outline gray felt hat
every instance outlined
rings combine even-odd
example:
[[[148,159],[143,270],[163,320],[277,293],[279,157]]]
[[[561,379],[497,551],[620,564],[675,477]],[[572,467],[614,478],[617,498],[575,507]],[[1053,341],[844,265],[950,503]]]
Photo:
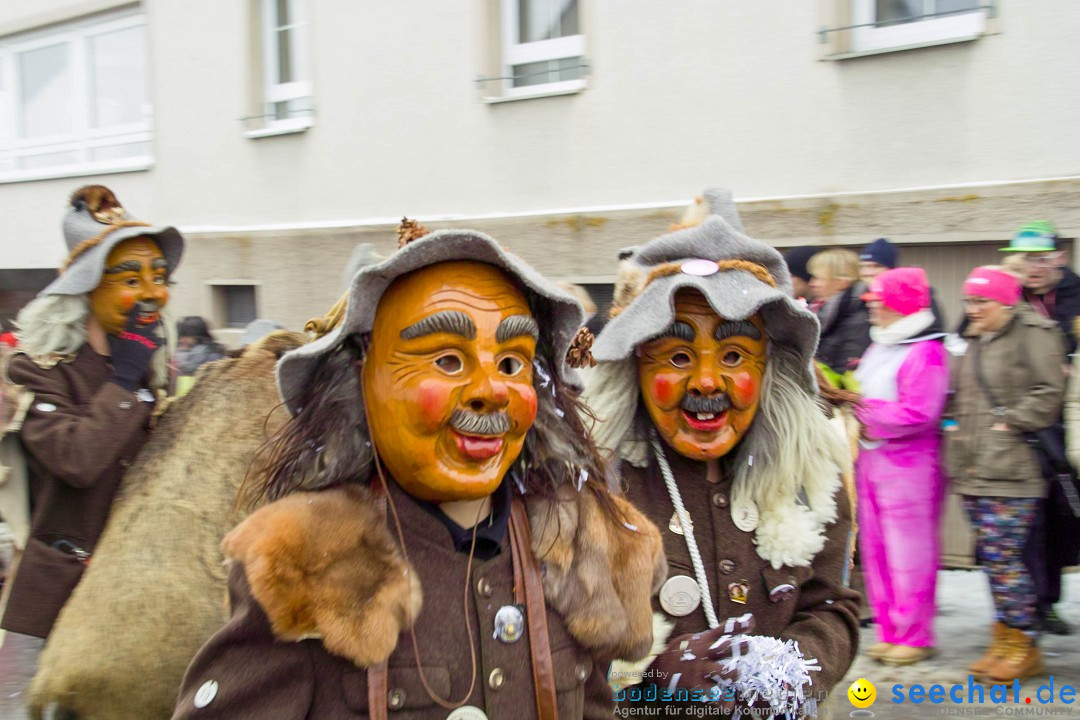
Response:
[[[716,312],[726,319],[741,320],[760,312],[771,344],[796,354],[799,366],[805,369],[801,382],[809,391],[817,387],[810,367],[819,336],[819,325],[816,316],[792,297],[791,278],[782,256],[774,249],[739,232],[721,216],[711,214],[702,225],[667,234],[639,247],[632,260],[645,275],[658,266],[679,262],[681,268],[672,274],[660,275],[647,284],[637,297],[606,325],[592,347],[593,356],[599,362],[624,360],[632,356],[636,347],[654,337],[674,320],[674,295],[680,288],[694,288],[702,293]],[[746,261],[763,267],[777,283],[775,288],[747,270],[719,268],[723,261]]]
[[[63,221],[64,239],[70,253],[86,241],[102,235],[100,241],[77,256],[50,285],[40,292],[38,296],[55,295],[78,295],[92,291],[100,282],[107,256],[116,245],[125,240],[141,236],[148,236],[158,245],[167,263],[169,273],[174,272],[183,255],[184,239],[177,229],[169,226],[156,226],[140,223],[126,212],[111,191],[102,186],[87,186],[76,191],[73,195]]]
[[[340,325],[328,334],[283,356],[277,366],[278,391],[294,414],[297,410],[293,401],[303,392],[306,378],[310,377],[320,358],[340,346],[352,335],[367,333],[372,330],[379,299],[395,279],[414,271],[443,262],[470,261],[486,263],[504,270],[519,283],[528,298],[532,312],[540,326],[541,344],[550,347],[558,361],[557,373],[562,381],[577,386],[576,374],[566,363],[566,355],[583,322],[584,314],[578,301],[547,280],[524,261],[503,249],[489,236],[470,230],[440,230],[409,243],[381,263],[364,267],[353,277],[344,317]]]

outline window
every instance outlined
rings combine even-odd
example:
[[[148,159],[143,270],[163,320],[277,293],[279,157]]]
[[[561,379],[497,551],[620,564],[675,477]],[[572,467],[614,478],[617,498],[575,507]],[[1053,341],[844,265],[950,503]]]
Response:
[[[584,86],[584,36],[581,31],[580,0],[501,0],[503,86],[503,97],[509,97],[535,94],[539,91],[552,92],[581,90]]]
[[[131,14],[70,23],[38,33],[0,38],[0,180],[24,180],[147,168],[152,162],[152,112],[148,82],[144,16]]]
[[[236,284],[234,285],[212,285],[213,303],[212,311],[213,319],[216,325],[223,328],[241,329],[257,318],[256,286],[249,284]]]
[[[263,92],[262,127],[272,130],[301,130],[311,126],[314,110],[310,77],[307,24],[305,0],[262,0],[262,52],[264,87]]]
[[[852,0],[853,4],[851,49],[856,52],[869,52],[914,46],[975,39],[985,32],[985,6],[989,3],[978,0]]]

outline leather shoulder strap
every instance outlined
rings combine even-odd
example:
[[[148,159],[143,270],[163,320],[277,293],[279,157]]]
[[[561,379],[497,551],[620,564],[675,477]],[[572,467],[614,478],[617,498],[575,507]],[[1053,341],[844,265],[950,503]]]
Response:
[[[368,693],[368,716],[370,720],[387,720],[388,716],[388,685],[387,662],[382,662],[377,665],[369,667],[367,671]]]
[[[527,514],[523,501],[516,494],[512,499],[511,510],[510,535],[515,569],[515,595],[520,599],[524,595],[527,617],[526,626],[528,630],[538,720],[558,720],[558,710],[544,596],[539,569],[531,547],[531,531]]]

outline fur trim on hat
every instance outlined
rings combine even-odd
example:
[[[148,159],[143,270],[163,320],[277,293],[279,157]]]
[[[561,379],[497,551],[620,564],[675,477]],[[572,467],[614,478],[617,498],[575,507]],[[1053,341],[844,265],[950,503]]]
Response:
[[[227,559],[242,562],[252,593],[267,615],[274,633],[285,641],[319,637],[328,651],[366,668],[385,660],[397,645],[399,634],[410,627],[423,606],[419,576],[404,560],[385,522],[365,489],[353,485],[312,493],[298,492],[262,507],[227,535],[222,546]],[[571,493],[557,502],[527,499],[535,556],[546,565],[543,584],[546,600],[564,619],[571,635],[598,658],[638,658],[648,653],[653,641],[651,598],[667,574],[659,530],[627,502],[612,498],[631,527],[616,527],[608,521],[591,492]]]

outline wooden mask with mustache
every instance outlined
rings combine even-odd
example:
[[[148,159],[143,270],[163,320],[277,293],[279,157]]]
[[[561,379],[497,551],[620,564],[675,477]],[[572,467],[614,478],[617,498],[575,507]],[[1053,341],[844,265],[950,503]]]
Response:
[[[517,458],[537,413],[537,396],[533,384],[533,363],[539,331],[525,296],[507,274],[493,266],[477,262],[459,261],[435,264],[400,277],[384,292],[377,307],[369,348],[361,370],[361,385],[366,399],[371,440],[388,472],[409,495],[432,502],[477,499],[492,494]]]
[[[675,318],[671,326],[638,348],[639,385],[643,401],[659,434],[668,445],[685,456],[702,462],[725,456],[737,445],[751,425],[759,406],[761,386],[766,364],[767,342],[763,324],[759,315],[740,321],[725,320],[715,312],[701,293],[690,288],[676,292],[674,299]]]

